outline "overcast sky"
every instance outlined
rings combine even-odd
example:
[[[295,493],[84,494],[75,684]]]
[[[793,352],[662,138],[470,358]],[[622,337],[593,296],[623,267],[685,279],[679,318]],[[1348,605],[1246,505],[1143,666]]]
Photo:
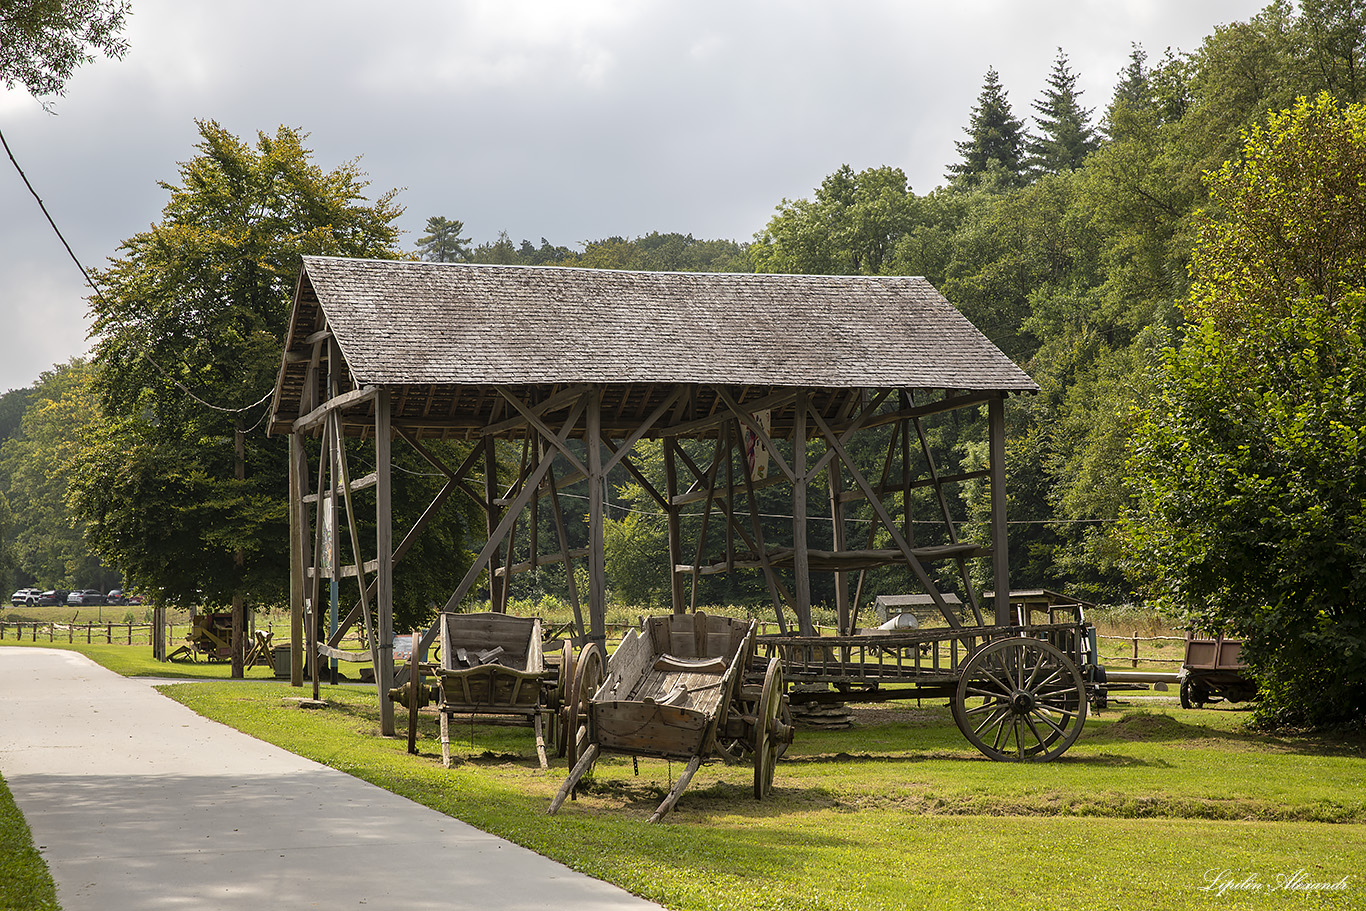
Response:
[[[1030,115],[1060,47],[1067,53],[1088,107],[1102,111],[1136,41],[1156,60],[1167,47],[1190,52],[1218,25],[1248,19],[1267,4],[1259,0],[657,0],[236,0],[134,0],[125,60],[98,60],[79,70],[50,115],[22,90],[0,91],[0,130],[83,264],[103,268],[123,240],[156,222],[168,196],[157,181],[177,181],[177,164],[194,156],[195,118],[212,119],[247,140],[284,123],[308,131],[316,163],[327,169],[358,156],[376,194],[401,187],[403,246],[410,249],[431,214],[461,220],[477,243],[508,235],[572,246],[601,237],[675,231],[701,238],[752,239],[782,199],[804,197],[839,165],[901,167],[917,194],[941,185],[989,66],[998,70],[1018,118]],[[0,390],[30,385],[44,369],[88,351],[84,282],[9,161],[0,159],[0,312],[6,335],[0,359]]]

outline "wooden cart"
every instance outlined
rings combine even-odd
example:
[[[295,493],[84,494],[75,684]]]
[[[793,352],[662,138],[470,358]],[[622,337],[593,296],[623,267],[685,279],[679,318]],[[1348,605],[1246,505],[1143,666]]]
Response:
[[[1257,694],[1257,683],[1246,674],[1246,666],[1241,658],[1242,640],[1222,637],[1204,638],[1188,632],[1186,637],[1184,662],[1179,674],[1180,688],[1180,703],[1185,708],[1202,708],[1208,703],[1216,703],[1225,699],[1232,703],[1253,699]]]
[[[443,766],[451,767],[449,723],[454,715],[482,715],[523,717],[534,727],[539,763],[547,769],[544,721],[555,712],[554,686],[565,687],[556,669],[547,670],[543,650],[540,619],[492,613],[443,613],[440,618],[440,665],[435,669],[437,710],[439,714]]]
[[[208,661],[225,661],[231,659],[232,617],[231,612],[206,612],[194,614],[190,631],[187,635],[185,643],[167,655],[168,662],[186,658],[195,662],[201,657]]]
[[[776,658],[766,662],[761,679],[752,666],[757,623],[697,613],[648,618],[641,633],[629,632],[605,664],[597,647],[587,646],[576,664],[574,689],[565,713],[566,738],[572,769],[547,811],[554,814],[603,752],[685,761],[685,769],[649,821],[656,822],[673,807],[703,761],[712,758],[738,760],[753,754],[755,798],[763,798],[771,791],[775,761],[792,738],[792,727],[783,722],[786,697],[781,664]]]
[[[990,759],[1001,761],[1047,761],[1057,758],[1076,741],[1085,721],[1090,681],[1082,669],[1094,667],[1091,628],[1078,606],[1070,613],[1056,606],[1037,622],[1028,607],[1014,610],[1011,625],[987,625],[971,615],[965,616],[956,598],[915,613],[905,624],[887,623],[885,628],[859,631],[857,635],[828,637],[767,636],[759,638],[760,653],[781,659],[789,681],[795,685],[790,698],[793,705],[882,701],[911,698],[948,698],[954,721],[969,742]]]

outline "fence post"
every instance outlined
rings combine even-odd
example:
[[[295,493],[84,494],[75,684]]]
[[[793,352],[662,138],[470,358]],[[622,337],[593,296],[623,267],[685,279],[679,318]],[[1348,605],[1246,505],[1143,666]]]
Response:
[[[127,625],[127,644],[131,646],[132,642],[132,629],[133,625],[131,621]]]
[[[54,641],[55,629],[55,625],[49,621],[48,627],[49,631],[49,641],[50,643]]]
[[[1139,644],[1136,630],[1133,634],[1133,640],[1132,644],[1133,650],[1132,667],[1137,668],[1139,655]]]
[[[70,644],[74,643],[74,623],[68,625],[69,643]]]
[[[93,624],[88,621],[87,624],[87,644],[91,644],[91,640],[92,628]]]

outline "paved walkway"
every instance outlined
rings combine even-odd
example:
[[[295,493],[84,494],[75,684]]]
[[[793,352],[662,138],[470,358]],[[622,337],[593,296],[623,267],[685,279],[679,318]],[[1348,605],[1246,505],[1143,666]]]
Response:
[[[160,909],[432,909],[633,911],[660,907],[350,776],[296,756],[197,715],[143,683],[115,675],[75,652],[17,647],[0,647],[0,768],[52,871],[63,911],[156,911]]]

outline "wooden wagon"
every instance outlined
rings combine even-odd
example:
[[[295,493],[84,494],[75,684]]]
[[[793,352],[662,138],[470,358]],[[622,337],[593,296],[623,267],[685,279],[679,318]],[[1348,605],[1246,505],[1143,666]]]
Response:
[[[755,797],[762,798],[771,791],[775,761],[792,738],[792,728],[784,723],[785,693],[781,663],[775,658],[766,663],[762,678],[745,679],[752,671],[757,623],[697,613],[648,618],[641,632],[630,631],[605,664],[596,646],[587,647],[576,665],[574,689],[567,707],[565,729],[572,769],[547,811],[554,814],[603,752],[681,760],[687,766],[649,821],[656,822],[673,807],[703,761],[712,758],[739,760],[752,753]]]
[[[1234,703],[1256,698],[1258,688],[1256,681],[1247,674],[1246,664],[1241,659],[1242,640],[1225,638],[1221,635],[1212,638],[1200,637],[1189,631],[1186,636],[1184,661],[1179,675],[1180,687],[1180,703],[1185,708],[1202,708],[1208,703],[1215,703],[1224,700]]]
[[[443,766],[450,768],[450,718],[457,715],[511,716],[524,718],[534,727],[538,757],[542,768],[548,768],[545,743],[545,718],[552,716],[555,707],[553,689],[560,672],[547,669],[543,651],[540,620],[493,613],[443,613],[440,618],[440,665],[436,669],[436,701],[439,716]]]
[[[208,661],[229,660],[232,656],[232,614],[228,612],[203,612],[194,614],[191,623],[191,629],[185,638],[185,643],[167,655],[167,660],[172,661],[185,658],[195,662],[201,657]]]
[[[951,597],[904,624],[887,623],[885,628],[859,631],[856,635],[805,637],[785,635],[760,637],[759,652],[781,659],[789,681],[795,685],[790,698],[794,706],[825,703],[870,702],[911,698],[948,698],[953,719],[968,741],[988,758],[1001,761],[1052,761],[1074,743],[1084,725],[1091,682],[1083,669],[1094,667],[1091,624],[1087,623],[1078,604],[1069,611],[1056,606],[1036,621],[1030,609],[1012,609],[1011,624],[991,625]]]

